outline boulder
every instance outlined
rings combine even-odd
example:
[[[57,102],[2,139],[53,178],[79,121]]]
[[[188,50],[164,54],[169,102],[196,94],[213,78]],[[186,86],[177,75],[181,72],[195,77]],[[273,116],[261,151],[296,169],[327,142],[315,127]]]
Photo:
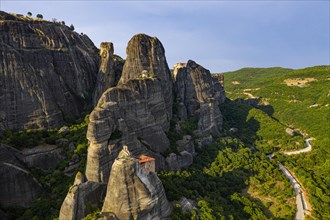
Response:
[[[34,199],[38,198],[44,191],[42,187],[39,182],[35,179],[29,171],[24,165],[22,161],[22,156],[20,152],[13,148],[6,145],[0,144],[0,203],[2,207],[14,206],[15,205],[21,206],[26,208],[31,206]]]
[[[61,127],[58,131],[58,134],[62,134],[63,133],[71,131],[69,130],[71,129],[67,126],[65,126]]]
[[[41,169],[52,169],[56,167],[62,160],[66,158],[66,153],[63,148],[61,148],[55,145],[41,145],[36,147],[28,149],[23,149],[22,152],[24,159],[23,159],[25,163],[29,168],[33,167],[37,167]]]
[[[211,144],[211,142],[212,144],[214,140],[212,136],[213,135],[209,135],[207,136],[201,137],[195,140],[195,144],[196,143],[198,148],[202,148],[207,146]]]
[[[189,135],[184,135],[182,140],[180,140],[176,141],[178,151],[180,152],[182,151],[186,151],[192,154],[193,155],[195,155],[195,148],[193,140],[191,136]]]
[[[180,170],[180,169],[189,167],[193,162],[193,155],[190,153],[186,151],[183,151],[179,153],[179,155],[172,153],[167,157],[166,156],[166,161],[167,169],[170,170]]]
[[[196,202],[190,199],[188,199],[185,197],[181,197],[179,201],[178,202],[179,205],[181,206],[183,213],[190,213],[194,210],[198,210],[197,207],[197,206]]]
[[[106,184],[103,184],[89,181],[85,182],[85,179],[82,173],[78,172],[76,175],[73,185],[71,186],[67,195],[65,199],[62,204],[60,211],[59,220],[76,220],[81,219],[90,213],[89,207],[93,207],[93,208],[97,209],[100,202],[104,198],[106,189]]]
[[[294,136],[294,129],[290,128],[286,128],[285,132],[291,136]]]

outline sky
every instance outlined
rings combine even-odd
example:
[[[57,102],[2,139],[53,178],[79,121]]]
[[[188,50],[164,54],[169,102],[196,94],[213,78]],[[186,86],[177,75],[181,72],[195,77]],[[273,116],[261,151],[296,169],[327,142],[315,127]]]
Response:
[[[54,0],[50,1],[44,0],[35,1],[27,0],[0,0],[0,10],[12,13],[26,14],[31,11],[34,17],[38,14],[42,14],[44,19],[51,20],[55,18],[60,21],[64,21],[68,25],[73,24],[76,32],[87,34],[98,48],[101,42],[113,42],[116,54],[126,58],[126,46],[131,37],[138,33],[144,33],[158,38],[164,45],[167,61],[171,69],[176,62],[186,62],[191,59],[208,69],[213,73],[237,70],[244,67],[271,67],[278,66],[297,69],[310,66],[330,64],[330,0],[319,1],[315,0],[268,1],[264,0],[254,1],[243,0],[225,1],[216,0],[210,1],[162,1],[158,0],[138,1],[115,1],[111,0],[93,1],[83,0],[66,1]]]

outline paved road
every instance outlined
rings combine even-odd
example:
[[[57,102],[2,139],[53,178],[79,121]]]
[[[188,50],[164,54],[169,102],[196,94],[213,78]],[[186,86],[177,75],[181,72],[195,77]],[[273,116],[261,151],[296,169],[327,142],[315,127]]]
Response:
[[[310,138],[305,140],[306,144],[306,148],[299,150],[294,151],[290,151],[284,152],[284,154],[289,155],[304,153],[308,152],[312,150],[312,146],[309,141],[312,140],[314,140],[314,138]]]
[[[279,163],[280,168],[284,174],[290,181],[294,188],[296,195],[296,199],[297,211],[296,215],[295,220],[304,220],[304,210],[308,210],[307,204],[305,200],[303,192],[300,185],[296,179],[292,176],[290,171],[283,165]],[[312,146],[309,141],[314,139],[315,138],[310,138],[305,140],[306,144],[306,148],[300,150],[294,151],[284,152],[284,154],[289,155],[304,153],[308,152],[312,150]],[[267,157],[271,160],[274,155],[272,153],[271,155],[267,155]]]
[[[279,166],[282,171],[284,174],[290,181],[294,188],[294,190],[296,194],[296,199],[297,211],[295,219],[298,220],[303,220],[304,218],[304,204],[306,204],[303,199],[301,188],[301,187],[297,180],[293,177],[288,169],[280,163]]]

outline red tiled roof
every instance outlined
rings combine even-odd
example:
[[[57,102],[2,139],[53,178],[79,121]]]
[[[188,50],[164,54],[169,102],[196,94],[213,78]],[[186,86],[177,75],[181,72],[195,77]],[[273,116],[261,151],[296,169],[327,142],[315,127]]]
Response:
[[[155,161],[155,158],[150,157],[143,155],[141,155],[137,157],[139,158],[139,163],[143,163],[151,161]]]

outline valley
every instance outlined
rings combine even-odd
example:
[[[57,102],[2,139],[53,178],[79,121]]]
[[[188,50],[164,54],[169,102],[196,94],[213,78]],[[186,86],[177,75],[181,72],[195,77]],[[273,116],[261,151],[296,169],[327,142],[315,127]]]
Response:
[[[161,219],[179,220],[184,219],[200,220],[233,219],[330,219],[330,153],[329,146],[330,94],[330,66],[318,66],[301,69],[275,68],[245,68],[232,72],[213,74],[200,64],[192,60],[175,64],[172,70],[168,65],[165,54],[165,48],[159,39],[142,33],[132,36],[127,45],[125,59],[115,54],[115,44],[103,41],[98,49],[84,33],[79,34],[62,22],[52,21],[0,11],[0,160],[0,219],[37,220],[56,219],[60,220]]]

